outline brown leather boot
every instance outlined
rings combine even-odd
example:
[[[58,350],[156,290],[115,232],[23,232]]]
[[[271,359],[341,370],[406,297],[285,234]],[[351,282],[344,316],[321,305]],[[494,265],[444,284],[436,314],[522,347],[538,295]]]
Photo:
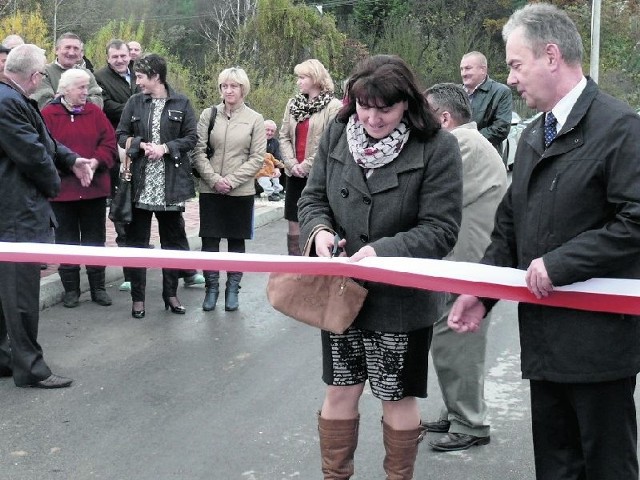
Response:
[[[417,455],[418,447],[423,438],[424,433],[423,429],[419,427],[412,430],[394,430],[383,421],[383,440],[386,453],[383,465],[385,471],[387,475],[387,480],[409,480],[413,479],[414,466]]]
[[[288,255],[293,256],[301,256],[302,254],[299,243],[299,235],[295,235],[287,234],[287,239]]]
[[[322,418],[320,412],[317,414],[320,443],[323,478],[326,480],[343,480],[350,479],[354,472],[354,453],[356,449],[358,440],[358,435],[359,417],[347,420],[330,420]]]

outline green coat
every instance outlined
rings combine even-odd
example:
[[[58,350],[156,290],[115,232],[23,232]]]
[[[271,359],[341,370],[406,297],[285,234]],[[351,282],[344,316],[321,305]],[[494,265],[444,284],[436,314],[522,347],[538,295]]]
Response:
[[[512,93],[509,87],[503,84],[497,82],[488,77],[486,81],[477,87],[471,99],[472,111],[472,119],[477,125],[478,129],[483,136],[488,139],[495,148],[502,153],[501,142],[507,138],[511,125],[513,104],[512,99]]]

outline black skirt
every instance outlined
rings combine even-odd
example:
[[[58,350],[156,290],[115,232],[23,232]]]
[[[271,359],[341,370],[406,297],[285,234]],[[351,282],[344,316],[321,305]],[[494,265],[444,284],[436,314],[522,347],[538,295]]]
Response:
[[[253,239],[254,196],[233,196],[210,193],[200,193],[199,198],[200,229],[199,236],[238,239]]]
[[[284,215],[286,220],[296,222],[298,222],[298,208],[297,203],[301,196],[301,194],[307,182],[307,177],[302,178],[300,177],[291,176],[287,178],[285,196],[285,211]]]

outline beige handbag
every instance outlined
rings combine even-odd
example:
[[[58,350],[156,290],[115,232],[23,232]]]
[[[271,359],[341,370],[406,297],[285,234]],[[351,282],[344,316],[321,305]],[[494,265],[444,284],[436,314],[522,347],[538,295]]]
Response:
[[[267,285],[267,297],[273,308],[298,321],[328,331],[341,334],[349,328],[361,309],[368,290],[350,278],[345,276],[306,275],[291,273],[271,273]],[[326,227],[321,227],[314,230],[305,244],[303,255],[309,256],[316,234]]]

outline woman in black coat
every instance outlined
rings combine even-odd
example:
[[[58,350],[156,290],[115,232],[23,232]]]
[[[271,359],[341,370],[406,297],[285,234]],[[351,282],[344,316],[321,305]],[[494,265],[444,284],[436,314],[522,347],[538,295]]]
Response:
[[[195,196],[195,192],[188,153],[197,143],[196,119],[195,114],[187,97],[174,91],[166,82],[167,65],[165,59],[155,54],[148,54],[133,65],[140,93],[133,95],[125,106],[117,131],[119,145],[125,147],[128,138],[132,137],[131,145],[128,152],[131,158],[133,211],[133,218],[126,230],[126,246],[146,249],[149,243],[152,214],[157,218],[162,249],[185,250],[188,244],[182,217],[185,201]],[[133,318],[144,318],[145,312],[146,268],[127,268],[127,274],[131,281],[132,313]],[[177,314],[185,314],[185,309],[176,296],[179,274],[179,270],[163,269],[163,298],[166,308]]]

